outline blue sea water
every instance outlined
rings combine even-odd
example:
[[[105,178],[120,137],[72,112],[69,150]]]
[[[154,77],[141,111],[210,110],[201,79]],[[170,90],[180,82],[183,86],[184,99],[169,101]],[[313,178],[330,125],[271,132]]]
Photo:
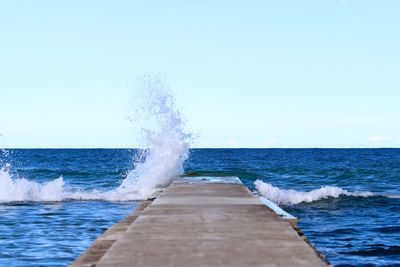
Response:
[[[184,164],[185,174],[192,175],[236,176],[252,190],[256,191],[254,181],[259,180],[274,187],[286,201],[281,207],[300,219],[299,225],[312,244],[325,255],[334,266],[400,266],[400,149],[191,149],[189,158]],[[77,257],[106,229],[134,210],[138,206],[138,201],[116,201],[96,200],[84,201],[64,199],[60,201],[11,201],[0,203],[0,266],[67,266]],[[107,191],[116,189],[134,167],[132,159],[137,155],[137,150],[111,149],[36,149],[20,150],[16,149],[3,154],[1,164],[10,164],[7,171],[13,179],[22,178],[40,183],[51,181],[62,175],[65,187],[78,192]],[[329,194],[315,197],[315,190],[325,186],[334,186],[351,193],[328,198]],[[312,202],[291,203],[299,192],[303,192]],[[359,196],[354,192],[371,192]],[[0,200],[3,193],[0,179]],[[52,188],[49,188],[41,194],[51,192]]]

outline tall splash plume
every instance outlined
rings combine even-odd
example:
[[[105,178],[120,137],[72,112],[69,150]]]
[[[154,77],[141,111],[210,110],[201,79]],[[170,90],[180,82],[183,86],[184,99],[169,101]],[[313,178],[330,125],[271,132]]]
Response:
[[[130,171],[119,187],[114,190],[106,191],[95,190],[91,191],[72,190],[67,187],[62,176],[46,183],[39,183],[20,177],[12,177],[10,170],[12,166],[7,163],[7,150],[1,150],[0,165],[0,203],[12,202],[39,201],[88,200],[122,201],[147,199],[155,192],[171,183],[173,179],[184,173],[183,164],[188,157],[191,135],[185,132],[183,121],[174,104],[174,99],[158,77],[147,75],[141,78],[144,91],[143,100],[137,115],[137,122],[143,122],[143,142],[144,148],[137,159],[134,169]]]
[[[309,203],[311,202],[329,198],[336,198],[340,196],[345,196],[368,197],[373,196],[372,192],[350,192],[344,189],[338,187],[332,186],[326,186],[308,192],[298,191],[290,189],[287,190],[276,187],[268,183],[266,183],[260,180],[256,180],[254,183],[257,189],[261,194],[263,196],[279,204],[288,205],[293,205],[298,204],[304,202]]]
[[[143,150],[144,160],[136,162],[135,167],[128,175],[116,191],[138,199],[144,199],[149,197],[160,188],[164,187],[171,183],[174,178],[184,173],[183,164],[188,157],[191,135],[185,132],[184,127],[184,123],[179,112],[175,106],[173,98],[159,77],[147,75],[140,79],[144,89],[143,101],[139,109],[139,120],[143,122],[142,134],[146,148]]]

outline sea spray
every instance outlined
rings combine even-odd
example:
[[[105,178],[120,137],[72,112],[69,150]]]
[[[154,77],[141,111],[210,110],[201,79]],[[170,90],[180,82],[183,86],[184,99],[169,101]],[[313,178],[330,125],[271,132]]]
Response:
[[[270,184],[264,182],[260,180],[256,180],[254,183],[256,188],[260,193],[263,196],[279,204],[287,205],[291,205],[298,204],[304,202],[311,202],[332,197],[332,198],[336,198],[342,195],[347,196],[354,196],[367,197],[374,195],[370,192],[350,192],[344,189],[338,187],[332,186],[324,186],[318,189],[313,190],[308,192],[298,191],[290,189],[281,189]]]
[[[9,202],[32,201],[59,201],[63,200],[64,196],[63,190],[64,186],[64,182],[62,177],[42,184],[35,182],[22,178],[17,178],[13,179],[10,174],[9,170],[6,166],[5,168],[0,169],[0,203]]]
[[[191,135],[184,130],[184,123],[179,112],[175,106],[174,100],[168,89],[163,83],[159,76],[147,75],[140,78],[142,92],[141,103],[136,110],[134,123],[141,125],[142,139],[143,148],[134,160],[134,167],[116,189],[108,191],[86,191],[67,188],[62,176],[46,183],[39,183],[20,177],[13,177],[10,171],[11,165],[7,163],[8,150],[2,150],[0,170],[0,203],[11,202],[40,201],[85,200],[97,200],[116,201],[139,200],[146,199],[158,190],[170,184],[174,178],[184,173],[183,164],[188,157]]]
[[[148,197],[158,189],[167,186],[176,177],[184,173],[183,164],[188,157],[191,135],[184,130],[184,123],[179,112],[175,106],[174,100],[166,87],[158,76],[146,75],[140,79],[144,90],[142,97],[144,100],[138,109],[141,116],[140,121],[144,121],[142,131],[144,141],[146,148],[143,152],[144,157],[144,161],[136,162],[134,170],[130,171],[127,177],[117,189],[119,193],[135,195],[136,198],[143,199]]]

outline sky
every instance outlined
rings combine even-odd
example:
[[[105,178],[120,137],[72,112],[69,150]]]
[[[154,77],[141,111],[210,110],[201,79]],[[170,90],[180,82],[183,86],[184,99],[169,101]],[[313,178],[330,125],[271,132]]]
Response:
[[[187,130],[196,134],[193,147],[400,147],[400,15],[400,1],[378,0],[222,1],[110,1],[93,0],[43,1],[0,1],[0,146],[14,148],[126,148],[140,146],[137,136],[138,125],[126,118],[132,113],[135,91],[135,79],[146,73],[163,73],[186,123]]]

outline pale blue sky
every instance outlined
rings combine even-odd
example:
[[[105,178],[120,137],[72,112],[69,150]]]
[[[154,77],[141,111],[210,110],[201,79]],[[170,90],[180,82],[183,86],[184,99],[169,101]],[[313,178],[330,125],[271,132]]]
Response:
[[[134,1],[23,1],[0,1],[0,134],[0,145],[7,147],[130,147],[138,145],[134,128],[126,117],[131,114],[133,91],[132,86],[134,78],[148,72],[160,72],[166,75],[190,130],[200,134],[194,146],[202,147],[400,147],[400,15],[400,1],[356,0],[272,1]]]

